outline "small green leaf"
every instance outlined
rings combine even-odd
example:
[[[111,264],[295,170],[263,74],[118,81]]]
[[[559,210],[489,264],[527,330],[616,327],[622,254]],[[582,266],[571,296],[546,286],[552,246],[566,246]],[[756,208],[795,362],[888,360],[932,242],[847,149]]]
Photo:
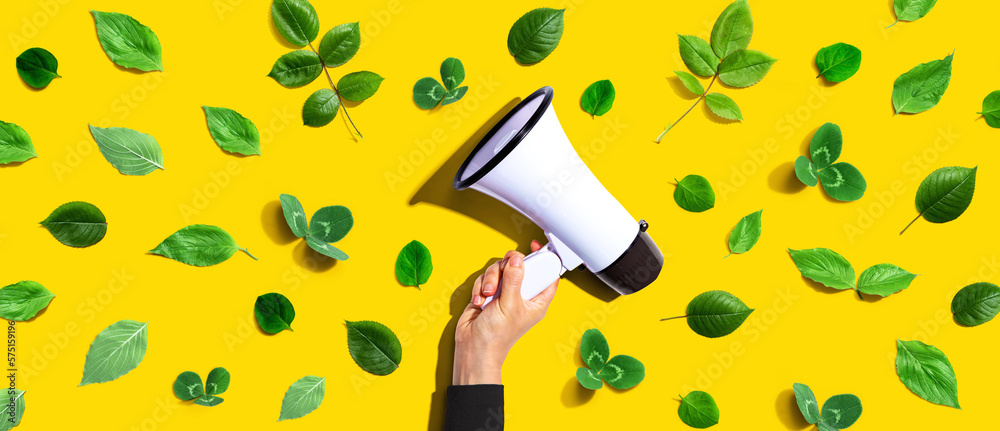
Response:
[[[0,403],[7,408],[5,412],[7,416],[4,420],[0,421],[0,431],[7,431],[19,425],[24,413],[25,407],[24,391],[14,388],[8,388],[0,398]]]
[[[915,21],[929,13],[936,3],[937,0],[894,0],[894,10],[896,17],[896,21],[892,25],[899,21]]]
[[[349,258],[347,254],[335,247],[312,236],[307,236],[306,241],[308,246],[317,252],[328,257],[343,261]]]
[[[696,95],[702,95],[705,91],[705,90],[700,81],[695,77],[689,73],[681,71],[675,71],[676,75],[684,86],[691,92]]]
[[[447,94],[447,90],[439,83],[434,78],[426,77],[417,81],[413,88],[413,94],[414,102],[422,109],[431,109],[438,105]]]
[[[217,226],[196,224],[185,227],[172,234],[149,253],[160,255],[189,265],[204,267],[218,264],[230,258],[237,251],[242,250],[248,254],[245,248],[240,248],[232,237],[225,231]]]
[[[701,391],[692,391],[686,396],[681,396],[681,402],[678,410],[678,414],[681,420],[690,427],[701,429],[707,428],[715,425],[719,423],[720,415],[719,409],[713,397],[708,393]]]
[[[576,373],[577,379],[584,388],[592,390],[597,390],[603,388],[603,381],[597,373],[586,367],[579,367]]]
[[[247,155],[260,155],[260,136],[257,128],[251,121],[232,109],[216,107],[203,106],[206,116],[208,127],[211,135],[216,144],[225,151]]]
[[[741,219],[731,232],[728,241],[731,254],[732,253],[740,254],[749,251],[757,242],[761,234],[761,223],[762,209],[750,214]]]
[[[398,368],[402,358],[402,347],[396,335],[387,327],[379,323],[371,321],[346,321],[348,333],[348,346],[351,356],[362,369],[376,375],[387,375],[393,372]]]
[[[224,367],[218,367],[211,370],[206,379],[205,391],[207,395],[212,396],[222,394],[228,389],[231,379],[230,373]]]
[[[50,84],[53,79],[59,76],[57,72],[58,66],[58,62],[55,56],[50,52],[42,48],[29,48],[16,58],[16,68],[21,78],[30,86],[37,89],[43,88]]]
[[[810,157],[816,169],[821,170],[833,164],[840,156],[842,149],[843,139],[842,132],[839,126],[833,123],[824,123],[814,134],[810,143]]]
[[[206,395],[194,400],[194,404],[208,407],[212,407],[221,404],[224,400],[223,398],[215,396],[207,395]]]
[[[998,90],[990,93],[984,98],[982,111],[977,113],[983,115],[988,125],[993,128],[1000,128],[1000,90]]]
[[[271,10],[272,20],[279,32],[288,42],[300,47],[306,46],[318,36],[319,28],[319,21],[315,10],[308,0],[273,0]]]
[[[1000,287],[992,283],[980,282],[966,286],[955,295],[951,304],[951,310],[954,315],[954,319],[960,324],[966,326],[977,326],[992,320],[1000,311]]]
[[[826,425],[838,430],[847,428],[854,424],[860,416],[862,412],[862,406],[860,400],[857,396],[850,394],[839,394],[831,397],[824,402],[821,415],[821,422]]]
[[[788,249],[792,259],[802,276],[831,288],[842,290],[855,288],[855,271],[849,262],[843,257],[830,249],[822,248],[799,250]]]
[[[282,55],[274,64],[268,75],[280,84],[285,87],[291,88],[303,86],[312,82],[323,73],[323,65],[322,61],[318,55],[312,51],[306,50],[297,50]]]
[[[952,72],[952,61],[954,52],[941,60],[934,60],[917,66],[897,78],[894,83],[892,95],[892,100],[896,113],[919,113],[927,110],[937,105],[943,96],[949,85]]]
[[[798,383],[794,383],[793,386],[794,393],[798,407],[804,418],[809,424],[816,424],[820,419],[820,413],[818,403],[810,387],[804,384]]]
[[[37,156],[31,140],[29,136],[25,130],[16,124],[0,121],[0,164],[6,164],[26,161]]]
[[[699,175],[689,175],[678,181],[673,197],[678,206],[685,210],[692,212],[702,212],[714,207],[715,201],[715,194],[708,180]]]
[[[344,76],[338,81],[337,88],[341,97],[348,101],[357,102],[364,101],[375,94],[384,78],[375,73],[367,71],[361,71],[348,74]]]
[[[633,357],[625,355],[616,355],[609,360],[599,374],[602,380],[614,388],[622,390],[631,388],[638,384],[644,379],[645,373],[644,367],[642,363]]]
[[[935,347],[916,340],[912,341],[897,340],[896,371],[903,384],[918,396],[932,403],[960,409],[958,397],[957,379],[951,364],[945,354]]]
[[[926,177],[918,188],[915,201],[918,213],[917,219],[921,217],[932,223],[944,223],[957,219],[970,205],[974,194],[977,168],[951,167],[945,167],[936,170]]]
[[[725,95],[718,93],[711,93],[705,96],[705,101],[710,110],[716,115],[724,119],[736,121],[744,119],[738,106],[732,99]]]
[[[130,320],[121,320],[107,327],[96,336],[89,349],[87,354],[83,372],[83,377],[79,386],[95,383],[102,383],[117,379],[137,367],[143,359],[147,348],[147,334],[148,322],[144,323]]]
[[[189,401],[200,397],[205,394],[201,379],[197,373],[189,371],[186,371],[177,376],[173,385],[173,389],[175,396],[184,401]]]
[[[398,255],[395,266],[396,276],[399,282],[405,286],[414,286],[418,287],[427,282],[431,274],[433,268],[430,253],[426,246],[416,240],[414,240],[405,245]]]
[[[304,125],[315,127],[320,127],[328,124],[337,116],[340,105],[339,97],[332,89],[324,88],[312,93],[303,105],[302,116]]]
[[[608,343],[602,333],[597,328],[592,328],[585,331],[581,339],[581,347],[580,345],[581,356],[585,364],[595,373],[599,373],[610,358],[610,351]]]
[[[352,228],[354,222],[351,211],[347,207],[336,205],[322,208],[314,213],[311,220],[309,228],[309,236],[327,243],[332,243],[343,239]]]
[[[284,396],[282,401],[281,410],[278,421],[300,418],[310,413],[320,406],[325,395],[325,378],[314,376],[307,376],[298,380],[289,387]]]
[[[298,237],[305,237],[308,233],[308,223],[302,206],[298,199],[294,196],[286,194],[280,194],[280,201],[284,216],[287,223],[292,232]]]
[[[441,64],[440,71],[442,81],[449,92],[456,89],[465,80],[465,71],[462,62],[458,59],[453,57],[449,57]]]
[[[588,87],[583,94],[581,101],[581,105],[584,111],[594,116],[601,116],[608,112],[612,107],[615,97],[615,89],[610,80],[602,80],[595,82]]]
[[[883,263],[869,267],[861,273],[857,282],[857,290],[864,294],[878,295],[884,297],[898,292],[908,287],[916,275],[909,272],[895,265],[887,263]]]
[[[40,224],[44,227],[61,243],[68,246],[81,248],[91,246],[101,241],[107,233],[107,221],[103,213],[94,205],[84,202],[69,202],[58,207],[44,220]]]
[[[259,296],[256,300],[254,308],[255,317],[259,327],[264,331],[270,334],[275,334],[283,331],[287,329],[292,330],[290,326],[295,317],[295,313],[294,308],[289,300],[285,296],[278,293],[270,293]]]
[[[564,9],[539,8],[527,12],[514,23],[509,32],[507,42],[509,52],[520,64],[531,64],[538,63],[552,53],[559,44],[563,31]]]
[[[836,43],[818,51],[816,58],[816,64],[820,71],[820,76],[824,76],[829,82],[841,82],[851,77],[859,70],[862,58],[862,53],[857,47],[844,43]]]
[[[679,49],[681,57],[686,66],[695,74],[704,77],[711,77],[717,72],[720,60],[713,51],[709,43],[698,37],[691,35],[678,35],[679,43]]]
[[[347,23],[336,26],[325,34],[319,46],[319,54],[322,59],[324,64],[328,67],[336,67],[344,64],[354,57],[360,48],[361,40],[361,34],[358,21],[353,23]]]
[[[718,17],[711,32],[711,45],[715,54],[720,58],[724,59],[734,52],[742,49],[746,49],[752,36],[753,24],[751,13],[747,0],[737,0],[730,4]]]
[[[458,88],[448,91],[444,97],[441,102],[442,106],[448,105],[455,102],[459,101],[464,96],[468,89],[468,86],[463,86]]]
[[[113,62],[122,67],[139,69],[145,71],[162,70],[161,46],[157,37],[153,31],[130,16],[119,13],[92,11],[99,40],[104,51]]]
[[[763,52],[752,50],[739,50],[734,52],[729,56],[723,59],[719,67],[719,80],[729,86],[742,88],[751,86],[762,80],[776,60]]]
[[[38,312],[47,307],[55,295],[39,283],[32,281],[23,281],[0,288],[0,317],[6,320],[21,321],[28,320],[36,316]]]
[[[696,333],[708,338],[718,338],[729,334],[736,330],[754,310],[748,307],[737,297],[727,292],[719,290],[715,290],[702,293],[697,296],[688,304],[685,317],[690,328]]]
[[[805,156],[799,156],[796,160],[794,166],[796,176],[805,185],[812,187],[817,185],[819,180],[819,173],[814,164]]]
[[[844,162],[838,162],[819,171],[820,175],[821,185],[826,193],[831,197],[840,201],[855,201],[863,197],[867,187],[866,181],[861,173],[854,166]]]
[[[108,128],[95,127],[90,125],[90,131],[106,160],[122,174],[139,176],[148,174],[157,169],[164,169],[162,151],[156,140],[151,136],[131,129],[114,127]]]

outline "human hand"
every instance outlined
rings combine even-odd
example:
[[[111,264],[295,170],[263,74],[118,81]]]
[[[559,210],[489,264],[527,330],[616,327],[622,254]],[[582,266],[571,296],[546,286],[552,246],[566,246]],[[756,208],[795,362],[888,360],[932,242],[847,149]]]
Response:
[[[553,298],[558,284],[558,279],[531,300],[524,300],[521,295],[521,285],[524,275],[524,255],[516,251],[509,251],[502,260],[492,265],[475,281],[472,291],[472,298],[459,319],[457,326],[453,380],[453,385],[488,384],[501,384],[501,368],[510,348],[533,326],[541,320]],[[531,251],[537,251],[542,246],[536,241],[531,242]],[[496,294],[500,292],[489,304],[483,306],[486,297]]]

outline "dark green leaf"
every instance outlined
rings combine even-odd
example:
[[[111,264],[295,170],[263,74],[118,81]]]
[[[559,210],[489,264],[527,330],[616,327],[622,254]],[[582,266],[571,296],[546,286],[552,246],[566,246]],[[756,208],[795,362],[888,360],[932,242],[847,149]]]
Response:
[[[217,145],[225,151],[247,155],[260,155],[260,138],[257,127],[251,121],[232,109],[203,106],[206,116],[208,126],[210,133]]]
[[[813,163],[805,156],[799,156],[796,160],[794,166],[796,176],[805,185],[812,187],[817,185],[819,180],[818,171]]]
[[[284,296],[278,293],[268,293],[257,297],[254,309],[255,317],[259,327],[264,331],[271,334],[275,334],[283,331],[287,329],[291,331],[290,325],[295,317],[295,313],[294,308],[289,300]]]
[[[38,312],[47,307],[55,295],[39,283],[32,281],[23,281],[0,288],[0,317],[6,320],[23,321],[30,319],[36,316]]]
[[[966,286],[955,295],[951,304],[951,310],[954,315],[954,319],[960,324],[966,326],[977,326],[992,320],[1000,311],[1000,287],[992,283],[980,282]]]
[[[346,260],[349,258],[347,254],[333,246],[323,241],[312,236],[307,236],[306,239],[307,245],[320,254],[339,260]]]
[[[442,106],[448,105],[452,103],[456,102],[462,98],[468,90],[468,86],[464,86],[448,91],[444,97],[441,102]]]
[[[949,85],[952,72],[952,61],[954,52],[941,60],[936,60],[918,65],[909,71],[899,76],[894,83],[892,95],[892,100],[896,113],[919,113],[936,106],[943,96]]]
[[[84,202],[71,202],[61,205],[56,209],[44,220],[40,224],[48,230],[62,244],[73,247],[88,247],[98,243],[103,239],[107,231],[107,221],[103,213],[94,205]]]
[[[426,77],[418,80],[413,89],[413,94],[414,102],[422,109],[433,109],[445,97],[447,90],[433,78]]]
[[[839,162],[820,170],[821,184],[825,192],[831,197],[840,201],[855,201],[861,198],[866,190],[867,184],[863,176],[854,166],[844,162]]]
[[[901,21],[914,21],[926,15],[934,6],[937,0],[894,0],[894,10],[896,17],[896,22]]]
[[[159,40],[152,30],[131,17],[123,14],[96,11],[92,10],[98,36],[101,46],[112,61],[122,67],[139,69],[145,71],[162,70],[161,46]]]
[[[335,27],[326,33],[321,41],[318,53],[327,67],[336,67],[344,64],[350,60],[358,52],[361,42],[361,34],[358,22],[341,24]]]
[[[686,66],[694,73],[703,77],[710,77],[714,75],[718,69],[720,60],[713,51],[709,43],[698,37],[691,35],[678,35],[679,43],[679,49],[681,57]]]
[[[680,71],[674,71],[678,78],[685,87],[687,89],[691,92],[696,95],[702,95],[705,91],[705,90],[701,83],[697,78],[690,74],[686,72]]]
[[[283,86],[290,88],[303,86],[312,82],[323,73],[323,66],[322,61],[318,55],[312,51],[306,50],[297,50],[285,54],[278,59],[274,64],[268,76],[272,78]]]
[[[37,89],[44,88],[56,77],[60,77],[57,72],[58,66],[58,62],[55,56],[45,49],[36,47],[28,49],[18,56],[16,60],[16,68],[21,78],[30,86]]]
[[[998,90],[990,93],[984,98],[982,111],[977,113],[983,115],[988,125],[993,128],[1000,128],[1000,90]]]
[[[579,367],[576,373],[577,379],[584,388],[592,390],[602,389],[603,385],[603,381],[597,373],[586,367]]]
[[[827,47],[820,49],[816,57],[816,64],[820,71],[820,75],[825,77],[829,82],[841,82],[851,77],[859,70],[862,58],[862,53],[857,47],[844,43],[836,43]]]
[[[348,101],[357,102],[363,101],[375,94],[384,78],[375,73],[367,71],[361,71],[348,74],[344,76],[338,81],[337,88],[341,97]]]
[[[775,59],[762,52],[753,50],[737,50],[727,57],[723,59],[719,67],[719,80],[725,84],[734,87],[748,87],[753,85],[760,81],[768,72],[775,61]]]
[[[788,249],[788,250],[797,268],[803,276],[831,288],[843,290],[855,288],[855,271],[849,262],[836,252],[825,248],[815,248],[813,249],[798,250]]]
[[[279,417],[279,421],[283,420],[300,418],[313,411],[320,406],[325,395],[325,378],[314,376],[306,376],[293,383],[286,392],[283,398]]]
[[[898,292],[908,287],[916,275],[909,272],[895,265],[887,263],[883,263],[869,267],[861,273],[857,282],[857,290],[865,294],[878,295],[884,297]]]
[[[306,46],[317,37],[319,30],[319,21],[315,9],[307,0],[273,0],[271,9],[272,19],[280,34],[289,42],[300,47]]]
[[[362,369],[376,375],[388,375],[398,368],[402,358],[402,348],[396,335],[387,327],[379,323],[370,321],[360,321],[354,322],[346,321],[348,333],[348,346],[351,356]]]
[[[637,385],[644,379],[645,373],[644,367],[642,363],[633,357],[625,355],[616,355],[609,360],[599,374],[602,379],[611,386],[616,389],[628,389]]]
[[[328,124],[337,116],[340,105],[339,98],[333,90],[326,88],[315,91],[307,100],[303,105],[302,116],[304,125],[315,127],[320,127]]]
[[[708,180],[701,176],[697,175],[687,175],[682,180],[677,182],[677,187],[674,192],[674,200],[681,208],[691,212],[702,212],[714,207],[715,201],[715,194]]]
[[[595,82],[588,87],[583,94],[581,101],[581,106],[585,112],[589,113],[593,116],[601,116],[608,112],[612,107],[615,97],[615,89],[610,80],[603,80]]]
[[[137,367],[143,360],[147,347],[148,322],[144,323],[130,320],[121,320],[107,327],[96,336],[88,351],[84,367],[82,380],[79,386],[95,383],[102,383],[117,379]]]
[[[843,140],[842,132],[839,126],[833,123],[824,123],[814,134],[810,143],[810,155],[812,162],[818,170],[824,169],[834,163],[839,157],[841,153]]]
[[[354,223],[351,211],[346,207],[338,205],[323,207],[313,214],[309,228],[309,236],[327,243],[331,243],[336,242],[344,238],[351,229]]]
[[[925,400],[935,404],[959,408],[957,381],[953,368],[945,354],[937,348],[918,341],[905,341],[897,340],[896,371],[902,383],[914,393]]]
[[[707,428],[715,425],[719,423],[720,415],[719,409],[713,397],[708,393],[701,391],[692,391],[686,396],[681,396],[681,403],[678,409],[678,414],[681,420],[690,427],[701,429]]]
[[[201,379],[197,373],[189,371],[186,371],[177,376],[173,385],[173,389],[175,396],[184,401],[189,401],[198,398],[205,394]]]
[[[16,124],[0,121],[0,164],[6,164],[26,161],[37,156],[31,140],[25,130]]]
[[[231,374],[224,368],[218,367],[211,370],[206,379],[205,390],[206,388],[206,394],[212,396],[222,394],[228,389],[231,379]]]
[[[298,237],[305,237],[308,233],[308,222],[305,216],[304,210],[298,199],[294,196],[286,194],[280,194],[280,201],[284,216],[287,223],[292,232]]]
[[[718,338],[729,334],[736,330],[754,310],[749,308],[737,297],[727,292],[716,290],[702,293],[695,297],[687,306],[686,315],[689,327],[697,334],[710,338]]]
[[[793,388],[796,401],[800,411],[807,422],[811,424],[816,424],[820,419],[820,413],[818,403],[810,387],[804,384],[798,383],[794,383]]]
[[[742,114],[739,108],[733,100],[727,96],[719,93],[711,93],[705,96],[705,101],[710,110],[716,115],[724,119],[736,121],[737,120],[743,120]]]
[[[722,59],[739,50],[747,48],[751,39],[753,30],[753,21],[747,0],[737,0],[729,5],[716,20],[711,33],[711,45],[716,56]]]
[[[194,404],[210,407],[218,405],[222,403],[224,399],[220,397],[208,395],[203,396],[194,400]]]
[[[923,218],[932,223],[944,223],[957,219],[970,205],[974,194],[977,168],[951,167],[945,167],[936,170],[923,180],[917,191],[916,198],[916,206]]]
[[[157,169],[164,169],[162,150],[153,136],[130,129],[114,127],[108,128],[95,127],[91,125],[90,130],[100,150],[108,162],[122,174],[139,176],[147,174]]]
[[[433,268],[430,253],[426,246],[415,239],[402,248],[398,255],[395,266],[396,277],[400,283],[406,286],[419,286],[426,283],[430,276]]]
[[[582,358],[587,367],[595,373],[599,373],[610,358],[610,351],[608,343],[602,333],[598,329],[592,328],[585,331],[581,339],[580,349]]]
[[[454,90],[465,80],[465,72],[464,67],[460,60],[453,57],[448,57],[442,64],[440,70],[442,81],[447,89],[450,91]]]
[[[511,28],[508,35],[507,44],[509,52],[520,64],[533,64],[541,61],[554,51],[559,44],[563,31],[563,17],[565,9],[538,8],[528,12],[518,19]]]
[[[749,251],[757,242],[761,234],[761,223],[762,209],[750,214],[741,219],[731,232],[728,241],[730,252],[739,254]]]
[[[831,397],[825,401],[822,409],[821,418],[822,423],[839,430],[847,428],[855,423],[862,413],[862,406],[859,398],[852,394],[840,394]]]
[[[238,246],[233,238],[225,231],[217,226],[196,224],[185,227],[171,235],[150,252],[193,266],[211,266],[222,262],[228,259],[238,250],[247,251]]]

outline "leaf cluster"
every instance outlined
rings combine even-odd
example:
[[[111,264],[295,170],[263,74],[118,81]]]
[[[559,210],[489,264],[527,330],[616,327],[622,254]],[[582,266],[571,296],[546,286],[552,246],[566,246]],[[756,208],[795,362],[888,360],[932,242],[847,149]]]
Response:
[[[799,156],[794,163],[796,177],[805,185],[813,187],[820,183],[826,193],[831,197],[840,201],[854,201],[863,197],[867,187],[867,183],[860,171],[851,164],[844,162],[833,163],[839,158],[842,150],[843,138],[840,126],[832,123],[825,123],[816,131],[811,140],[809,153],[811,159],[804,156]]]
[[[316,211],[309,222],[306,221],[304,210],[298,199],[294,196],[283,193],[280,197],[281,205],[286,222],[291,230],[297,237],[305,239],[308,246],[322,255],[339,260],[347,260],[350,256],[330,244],[342,240],[352,228],[354,223],[351,211],[346,207],[338,205],[324,207]]]
[[[459,59],[450,56],[441,64],[440,73],[443,85],[431,77],[426,77],[417,81],[413,88],[413,100],[422,109],[431,109],[439,105],[444,106],[456,102],[462,98],[468,90],[468,86],[459,87],[466,77],[464,67]]]
[[[855,271],[851,264],[841,255],[829,249],[823,248],[815,248],[800,250],[788,249],[791,257],[802,276],[831,288],[841,290],[854,289],[860,298],[862,293],[884,297],[896,293],[909,287],[916,275],[909,272],[895,265],[887,263],[876,264],[863,271],[855,284]]]
[[[578,368],[576,375],[577,379],[584,388],[595,390],[602,388],[605,382],[617,389],[628,389],[640,383],[645,378],[645,370],[643,364],[635,358],[625,355],[618,355],[611,357],[608,343],[602,333],[596,329],[588,329],[582,336],[580,348],[581,356],[586,366]]]
[[[190,371],[183,372],[176,378],[173,387],[174,394],[180,399],[184,401],[189,401],[193,400],[194,404],[209,407],[215,406],[222,403],[225,400],[217,395],[224,393],[228,389],[231,377],[229,372],[225,368],[217,367],[210,371],[203,386],[201,378],[197,373]]]

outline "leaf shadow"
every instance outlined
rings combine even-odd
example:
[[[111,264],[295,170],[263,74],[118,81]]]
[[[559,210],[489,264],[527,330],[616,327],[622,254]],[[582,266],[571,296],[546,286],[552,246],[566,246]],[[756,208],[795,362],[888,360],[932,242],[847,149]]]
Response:
[[[829,287],[821,283],[812,280],[804,276],[800,276],[804,283],[816,291],[820,293],[829,294],[836,294],[846,291],[842,290]],[[851,294],[856,296],[857,295],[852,292]]]
[[[669,85],[676,95],[686,100],[692,100],[696,99],[701,96],[694,94],[684,86],[682,82],[679,77],[676,76],[666,77]]]
[[[273,38],[281,45],[286,48],[294,50],[305,49],[289,42],[284,38],[278,30],[275,24],[274,24],[270,8],[261,8],[266,10],[266,14],[265,18],[267,22],[267,25],[271,33]]]
[[[815,134],[819,130],[822,125],[815,127],[808,133],[804,136],[802,141],[800,144],[800,154],[806,156],[811,159],[811,153],[810,148],[812,139]]]
[[[774,191],[786,194],[795,194],[809,187],[800,181],[796,175],[794,167],[794,162],[785,162],[777,167],[769,174],[768,181],[769,188]]]
[[[590,401],[596,393],[596,390],[591,390],[583,387],[574,376],[569,379],[565,385],[561,394],[561,402],[565,407],[570,408],[580,407]]]
[[[301,240],[296,246],[293,254],[293,258],[298,265],[311,272],[318,273],[325,272],[331,269],[337,264],[338,260],[319,253],[314,250],[307,244],[305,240]]]
[[[287,223],[279,200],[276,199],[267,203],[263,208],[261,214],[261,221],[262,227],[266,234],[275,244],[282,245],[287,245],[299,239],[291,230]]]
[[[20,166],[26,162],[27,161],[24,161],[20,162],[12,162],[5,164],[0,164],[0,169],[9,168],[14,168]]]
[[[711,111],[706,102],[704,100],[700,103],[703,114],[711,121],[717,124],[728,125],[736,123],[740,123],[740,120],[730,120],[720,117]]]
[[[781,422],[787,430],[801,430],[806,429],[812,426],[801,414],[792,389],[786,389],[777,396],[775,404],[775,411]]]
[[[30,85],[22,78],[23,79],[19,79],[19,80],[24,88],[30,91],[35,93],[40,92],[49,86],[47,84],[45,87],[39,88],[35,88]]]

